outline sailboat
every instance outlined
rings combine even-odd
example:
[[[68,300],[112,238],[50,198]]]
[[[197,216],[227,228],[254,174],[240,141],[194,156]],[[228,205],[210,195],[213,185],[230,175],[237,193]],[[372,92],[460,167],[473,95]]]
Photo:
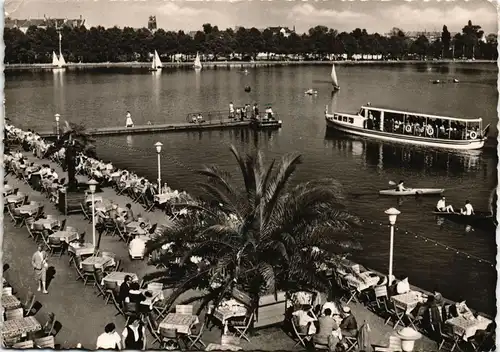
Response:
[[[152,65],[150,69],[150,71],[154,71],[161,70],[163,67],[163,65],[159,56],[156,50],[155,49],[154,57],[153,55]]]
[[[340,86],[339,86],[336,72],[334,63],[333,62],[332,67],[331,75],[332,83],[334,91],[338,91],[340,88]]]
[[[197,53],[194,63],[194,67],[197,71],[198,70],[202,69],[202,66],[200,58],[198,53]]]
[[[59,60],[57,56],[53,50],[52,63],[52,64],[54,67],[58,67],[59,65]]]
[[[60,53],[58,62],[58,66],[59,68],[63,68],[67,65],[66,64],[63,54],[62,56],[62,53]]]

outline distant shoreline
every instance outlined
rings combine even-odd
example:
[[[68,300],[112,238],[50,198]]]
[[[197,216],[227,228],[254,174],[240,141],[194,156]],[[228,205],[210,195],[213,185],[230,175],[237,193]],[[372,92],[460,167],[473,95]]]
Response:
[[[203,68],[242,68],[259,67],[282,66],[288,66],[327,65],[331,65],[332,61],[257,61],[253,62],[223,61],[218,61],[214,62],[202,62]],[[423,60],[402,60],[398,61],[394,60],[389,61],[375,60],[361,60],[357,61],[351,60],[347,61],[335,61],[335,65],[392,65],[415,64],[447,64],[464,63],[469,64],[492,63],[496,63],[496,60],[432,60],[427,61]],[[80,70],[106,68],[115,69],[119,68],[142,69],[150,69],[151,62],[107,62],[103,63],[67,63],[66,70]],[[55,68],[50,64],[4,64],[5,71],[39,70],[46,71]],[[165,62],[163,64],[164,68],[192,68],[194,62],[185,62],[177,63]]]

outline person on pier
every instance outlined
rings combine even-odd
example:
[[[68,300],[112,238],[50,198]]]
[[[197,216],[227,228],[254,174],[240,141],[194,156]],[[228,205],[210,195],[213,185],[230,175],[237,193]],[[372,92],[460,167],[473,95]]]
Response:
[[[127,111],[126,116],[126,126],[127,128],[131,127],[135,127],[134,126],[133,120],[132,120],[130,111]]]
[[[445,197],[443,196],[438,202],[436,206],[437,210],[441,212],[454,212],[454,210],[452,206],[450,205],[446,205]]]
[[[234,118],[235,116],[235,111],[233,102],[231,101],[229,104],[229,118]]]

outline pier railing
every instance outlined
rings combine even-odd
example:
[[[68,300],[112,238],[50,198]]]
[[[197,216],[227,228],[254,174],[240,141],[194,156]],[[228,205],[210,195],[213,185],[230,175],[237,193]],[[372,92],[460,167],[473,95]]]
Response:
[[[235,112],[231,118],[230,115],[229,110],[217,110],[219,111],[198,112],[188,113],[186,117],[186,122],[190,123],[194,123],[195,119],[200,115],[203,117],[203,122],[214,123],[226,121],[232,121],[230,120],[239,121],[240,116]],[[251,110],[244,119],[249,119],[254,117],[253,113]],[[259,113],[260,118],[267,118],[265,111]],[[273,112],[273,119],[278,120],[277,114]]]

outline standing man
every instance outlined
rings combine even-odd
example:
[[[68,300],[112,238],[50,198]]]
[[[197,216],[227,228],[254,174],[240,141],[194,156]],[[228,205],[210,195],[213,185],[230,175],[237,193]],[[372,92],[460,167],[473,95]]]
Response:
[[[235,112],[233,102],[230,102],[229,107],[229,118],[232,118],[236,117],[234,115]]]
[[[31,262],[34,269],[35,277],[38,284],[38,291],[41,291],[43,288],[43,293],[48,294],[48,292],[46,289],[46,272],[48,265],[46,259],[47,255],[43,249],[42,245],[38,244],[37,251],[33,254]]]
[[[134,126],[133,120],[132,120],[130,111],[127,111],[126,116],[126,126],[127,128],[131,127],[135,127]]]
[[[129,320],[129,324],[125,328],[122,333],[123,341],[124,348],[128,350],[146,350],[146,339],[145,328],[138,317],[134,316]]]

